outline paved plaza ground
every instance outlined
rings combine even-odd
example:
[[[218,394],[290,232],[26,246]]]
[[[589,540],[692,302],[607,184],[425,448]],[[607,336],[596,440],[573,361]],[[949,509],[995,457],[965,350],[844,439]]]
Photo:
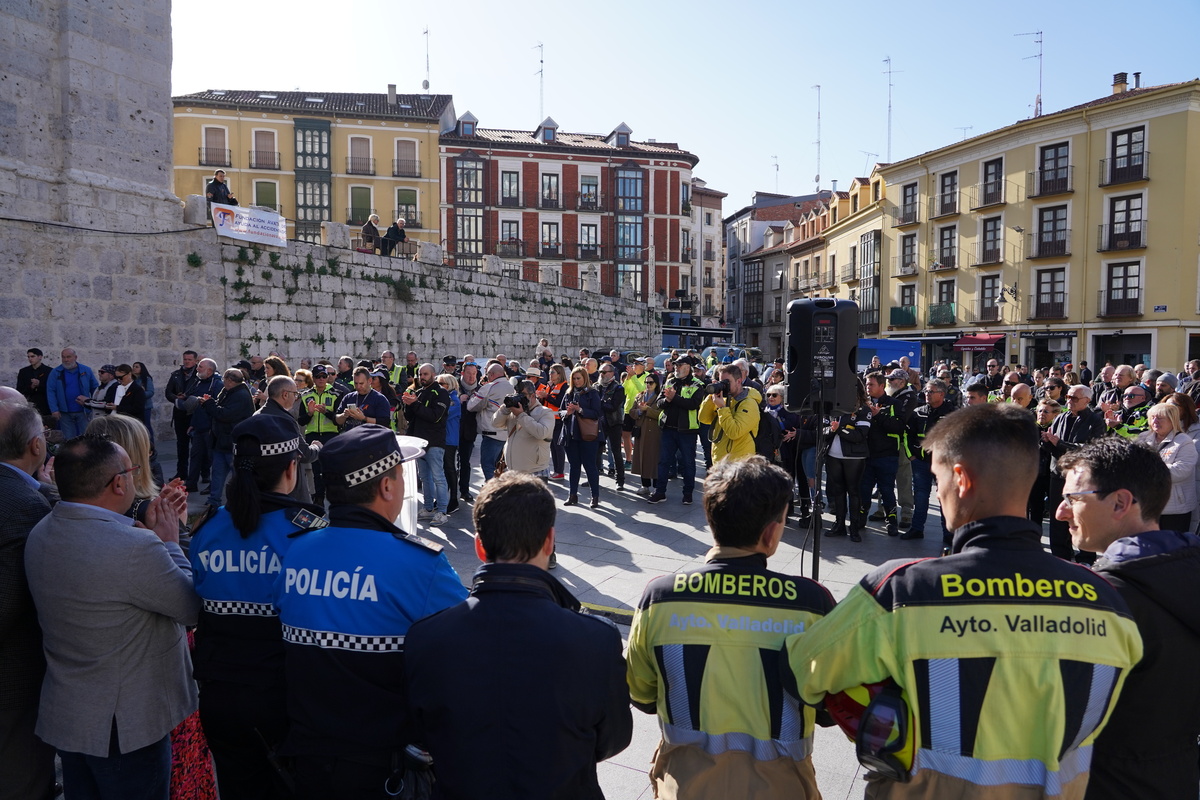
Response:
[[[581,602],[617,621],[624,636],[628,631],[628,620],[648,580],[701,564],[712,542],[706,526],[701,491],[692,506],[682,505],[679,481],[671,481],[666,502],[650,505],[629,490],[616,492],[614,480],[601,477],[601,508],[589,509],[586,480],[581,488],[581,506],[562,507],[567,497],[567,481],[552,481],[549,485],[560,506],[556,522],[558,566],[552,574],[565,584]],[[820,580],[839,601],[868,570],[890,559],[935,556],[941,552],[939,509],[933,496],[925,540],[907,541],[886,537],[882,523],[870,523],[861,543],[851,543],[846,537],[822,538]],[[634,710],[634,739],[627,749],[598,767],[601,784],[609,800],[636,800],[653,797],[647,774],[659,737],[656,717]],[[825,799],[861,796],[865,784],[851,744],[837,728],[817,729],[814,758],[819,786]],[[450,561],[466,584],[477,567],[469,505],[464,503],[442,528],[423,528],[420,533],[443,542]],[[792,517],[770,569],[809,577],[812,573],[812,547]],[[164,469],[169,478],[174,466],[169,444],[163,447]],[[195,494],[190,501],[195,510],[200,510],[206,498]],[[481,476],[477,467],[472,482],[473,492],[479,488]],[[698,491],[704,477],[703,462],[698,463]],[[629,485],[636,487],[639,479],[634,475]]]

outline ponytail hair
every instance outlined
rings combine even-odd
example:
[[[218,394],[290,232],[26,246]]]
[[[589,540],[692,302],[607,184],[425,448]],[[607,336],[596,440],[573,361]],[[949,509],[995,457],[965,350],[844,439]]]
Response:
[[[264,457],[254,456],[235,456],[232,475],[227,483],[225,507],[232,519],[234,526],[245,539],[258,529],[262,512],[261,494],[275,490],[290,464],[296,460],[296,452]],[[235,445],[235,453],[239,446],[250,447],[259,445],[257,437],[240,437]]]

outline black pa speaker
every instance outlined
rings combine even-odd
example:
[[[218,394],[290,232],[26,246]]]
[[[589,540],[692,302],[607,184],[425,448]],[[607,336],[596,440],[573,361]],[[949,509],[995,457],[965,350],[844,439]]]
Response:
[[[858,407],[856,364],[859,327],[859,308],[855,302],[833,298],[796,299],[787,306],[787,327],[786,360],[787,384],[786,407],[792,412],[853,413]]]

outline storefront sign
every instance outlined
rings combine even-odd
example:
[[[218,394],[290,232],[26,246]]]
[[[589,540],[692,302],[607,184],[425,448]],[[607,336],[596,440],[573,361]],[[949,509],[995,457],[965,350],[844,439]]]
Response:
[[[1077,333],[1073,331],[1020,331],[1020,338],[1024,339],[1043,338],[1073,338],[1077,336]]]

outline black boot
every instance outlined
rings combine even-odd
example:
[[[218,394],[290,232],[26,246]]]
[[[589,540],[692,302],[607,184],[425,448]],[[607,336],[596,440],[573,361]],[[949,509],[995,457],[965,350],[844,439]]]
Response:
[[[806,527],[811,523],[812,511],[811,500],[805,499],[800,502],[800,510],[798,524],[802,527]]]
[[[834,537],[845,536],[847,533],[846,527],[844,519],[840,518],[835,521],[834,527],[824,532],[824,535],[828,537]]]
[[[887,512],[886,516],[887,526],[887,535],[890,537],[895,537],[899,535],[899,521],[897,515],[897,509],[893,508]]]

